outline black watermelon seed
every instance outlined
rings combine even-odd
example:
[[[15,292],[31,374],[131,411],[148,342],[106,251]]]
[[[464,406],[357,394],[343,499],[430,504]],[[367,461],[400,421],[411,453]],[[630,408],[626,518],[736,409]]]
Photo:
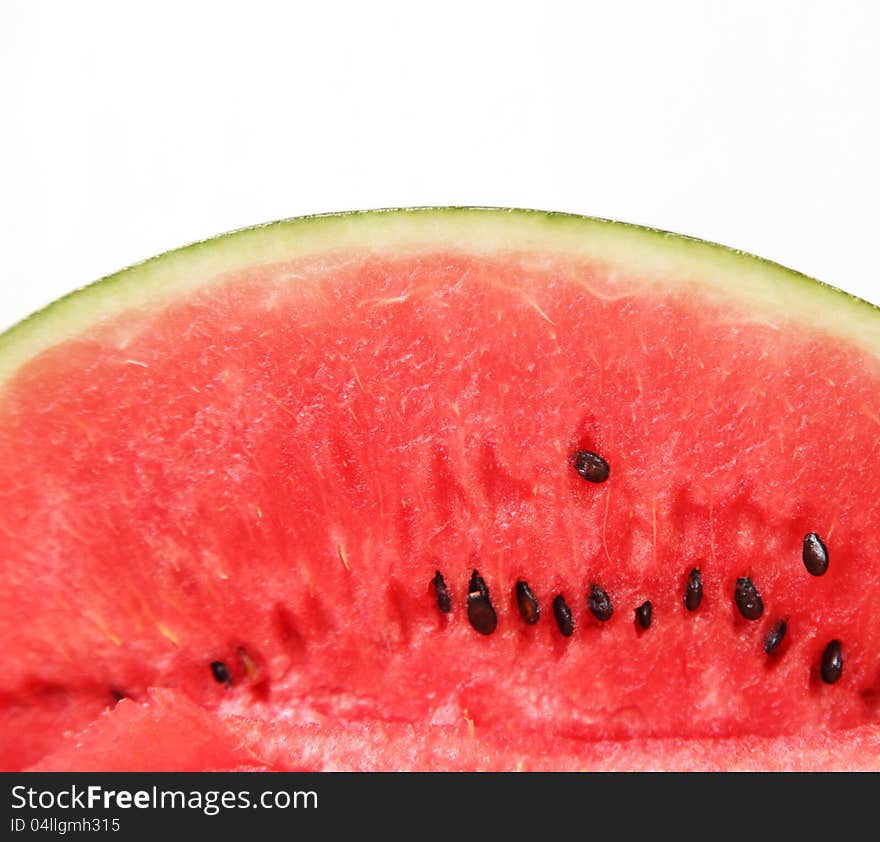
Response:
[[[735,592],[734,596],[736,605],[740,613],[745,619],[753,621],[758,619],[762,616],[764,609],[763,601],[759,591],[753,583],[750,578],[738,578],[736,584]]]
[[[583,479],[593,483],[601,483],[607,480],[609,476],[610,470],[608,463],[599,455],[590,451],[581,450],[576,452],[575,461],[575,466],[577,471]]]
[[[218,682],[228,686],[231,685],[231,677],[228,669],[225,663],[221,661],[212,661],[210,666],[214,679]]]
[[[571,636],[574,630],[574,624],[570,607],[567,604],[562,594],[555,596],[553,603],[553,611],[559,630],[563,636],[567,637]]]
[[[481,634],[488,635],[494,631],[497,625],[497,615],[490,601],[488,589],[484,581],[475,569],[470,581],[467,605],[468,620],[474,629]]]
[[[647,600],[635,609],[635,614],[637,623],[640,628],[645,629],[650,627],[652,620],[653,607],[651,601]]]
[[[695,568],[689,573],[685,590],[684,603],[687,610],[692,612],[697,610],[701,602],[703,595],[703,588],[701,578],[701,572],[699,568]]]
[[[118,689],[114,687],[110,691],[112,697],[117,703],[125,698],[126,698],[125,693]]]
[[[821,576],[827,571],[828,565],[828,555],[826,546],[816,533],[811,532],[804,537],[802,555],[803,561],[806,568],[809,573],[814,576]]]
[[[540,616],[540,608],[537,599],[534,595],[529,586],[524,580],[518,580],[515,587],[516,598],[520,615],[527,624],[536,624]]]
[[[435,574],[433,581],[433,586],[435,591],[438,608],[443,613],[449,613],[452,609],[452,601],[445,581],[439,569]]]
[[[613,613],[613,607],[611,599],[605,590],[600,585],[592,584],[587,603],[590,611],[597,619],[604,622],[610,619]]]
[[[823,681],[828,684],[834,684],[840,679],[843,667],[842,648],[841,641],[834,639],[826,647],[823,653],[821,663],[821,676]]]
[[[475,630],[481,634],[488,635],[494,631],[497,625],[497,615],[490,601],[479,595],[475,596],[469,595],[468,602],[468,618],[470,623]]]
[[[469,595],[474,595],[476,594],[488,599],[488,589],[483,578],[479,576],[478,571],[473,570],[468,589]]]
[[[764,642],[764,650],[766,654],[770,655],[779,647],[787,632],[787,623],[786,619],[780,619],[771,628]]]

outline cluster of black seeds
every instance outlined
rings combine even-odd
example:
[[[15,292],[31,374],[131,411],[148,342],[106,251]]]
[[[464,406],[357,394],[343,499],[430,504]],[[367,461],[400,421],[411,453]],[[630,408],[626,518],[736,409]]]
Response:
[[[477,570],[473,570],[466,595],[468,621],[474,630],[483,635],[491,635],[497,628],[498,618],[487,584]],[[733,595],[733,601],[741,617],[750,622],[759,620],[766,610],[761,592],[749,576],[736,579]],[[587,450],[577,450],[572,460],[575,470],[585,481],[596,484],[605,482],[611,476],[608,462],[597,453]],[[803,564],[811,576],[822,576],[827,572],[829,560],[827,547],[817,533],[811,532],[804,537],[802,553]],[[834,684],[841,678],[844,663],[841,642],[834,638],[824,649],[819,666],[819,673],[826,684]],[[520,617],[528,625],[535,625],[542,615],[538,599],[527,582],[521,579],[515,583],[514,595]],[[608,592],[598,583],[592,583],[586,598],[586,606],[592,616],[601,623],[609,622],[614,612],[614,605]],[[701,568],[692,568],[686,576],[683,589],[683,602],[687,612],[696,612],[702,603],[704,592]],[[566,638],[571,637],[575,630],[574,614],[562,593],[554,595],[552,606],[554,619],[561,635]],[[778,656],[788,630],[788,618],[775,619],[765,638],[763,647],[767,656]],[[431,582],[439,611],[447,615],[453,611],[453,600],[441,571],[437,570]],[[634,609],[635,623],[639,633],[647,631],[653,623],[654,604],[647,598]],[[214,680],[228,688],[232,687],[232,676],[225,662],[217,660],[209,664]],[[113,695],[117,700],[124,695],[114,689]]]
[[[485,582],[475,569],[471,576],[467,597],[467,610],[469,623],[479,633],[489,635],[496,629],[498,619]],[[742,618],[752,623],[764,616],[765,606],[761,592],[749,576],[736,579],[733,595],[735,607]],[[579,476],[590,483],[603,483],[610,477],[609,463],[600,455],[590,450],[577,450],[571,462]],[[813,576],[821,576],[828,570],[828,549],[817,533],[811,532],[804,536],[802,558],[806,570]],[[515,584],[514,595],[520,616],[526,624],[533,625],[539,621],[541,614],[539,601],[527,582],[519,579]],[[819,672],[823,681],[829,684],[836,683],[842,675],[843,661],[841,641],[834,639],[827,645],[822,655]],[[601,585],[592,583],[586,598],[586,606],[593,617],[602,624],[613,618],[614,608],[611,597]],[[683,602],[687,612],[697,612],[702,602],[704,593],[701,568],[692,568],[686,576],[683,591]],[[568,639],[575,631],[573,612],[561,593],[552,598],[553,615],[560,633]],[[779,655],[788,630],[788,617],[775,619],[765,638],[763,648],[768,657]],[[438,608],[443,614],[452,611],[452,600],[442,574],[438,569],[433,580]],[[641,632],[648,630],[653,622],[653,603],[648,598],[634,609],[636,627]]]
[[[467,595],[467,614],[470,625],[480,634],[491,635],[497,627],[498,618],[485,581],[475,569],[470,578]],[[761,593],[749,577],[737,578],[733,596],[734,602],[741,616],[748,621],[759,620],[765,611]],[[520,579],[515,584],[514,595],[520,617],[528,625],[535,625],[541,617],[540,603],[527,581]],[[825,683],[834,684],[841,678],[843,665],[841,641],[833,640],[827,646],[821,659],[820,674]],[[614,608],[611,597],[601,585],[593,583],[586,597],[586,606],[593,617],[603,623],[613,618]],[[699,608],[703,595],[702,574],[697,567],[690,571],[685,580],[683,602],[688,612],[695,612]],[[573,612],[562,593],[554,596],[552,606],[554,619],[561,634],[568,639],[575,631]],[[778,652],[788,631],[788,618],[780,618],[773,623],[764,641],[764,651],[769,656]],[[437,569],[432,581],[438,608],[444,615],[452,611],[452,599],[442,573]],[[640,633],[650,628],[653,621],[653,602],[645,600],[634,609],[635,622]],[[222,664],[215,662],[212,666],[216,680],[226,683]]]
[[[491,634],[497,628],[497,613],[491,601],[488,587],[478,571],[474,570],[471,575],[467,596],[467,614],[470,625],[478,632],[485,635]],[[533,625],[540,619],[541,609],[537,598],[526,581],[517,580],[514,590],[514,594],[520,616],[526,624]],[[587,597],[587,607],[597,620],[604,622],[610,619],[613,613],[613,604],[607,592],[599,585],[593,584]],[[553,601],[553,614],[560,632],[566,637],[572,636],[574,629],[573,614],[563,594],[557,594]],[[443,613],[449,613],[452,609],[451,597],[442,574],[438,569],[432,581],[438,608]],[[650,624],[651,603],[647,602],[641,608],[647,607],[647,619],[642,627],[647,628]]]

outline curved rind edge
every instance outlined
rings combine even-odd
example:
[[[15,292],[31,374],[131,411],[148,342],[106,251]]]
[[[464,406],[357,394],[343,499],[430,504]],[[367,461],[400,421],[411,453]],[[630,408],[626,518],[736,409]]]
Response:
[[[249,266],[281,261],[330,250],[356,249],[379,254],[441,248],[470,253],[517,252],[556,253],[610,262],[624,271],[667,285],[697,285],[722,297],[751,305],[757,318],[802,319],[805,325],[837,335],[880,357],[880,308],[857,297],[768,260],[715,243],[634,224],[559,212],[481,207],[416,207],[346,212],[297,217],[237,230],[169,251],[112,274],[63,296],[0,334],[0,385],[10,379],[22,364],[45,349],[74,336],[113,314],[168,298],[169,290],[195,289],[228,272]]]

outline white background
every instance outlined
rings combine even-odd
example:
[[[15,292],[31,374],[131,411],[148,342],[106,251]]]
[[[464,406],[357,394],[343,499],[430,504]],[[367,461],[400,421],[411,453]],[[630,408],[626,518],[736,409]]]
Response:
[[[0,329],[73,288],[153,254],[231,229],[300,214],[378,207],[435,204],[523,206],[610,217],[687,233],[758,253],[880,303],[880,273],[876,251],[880,189],[880,6],[872,2],[507,2],[155,2],[44,2],[0,0],[0,235],[2,242]]]

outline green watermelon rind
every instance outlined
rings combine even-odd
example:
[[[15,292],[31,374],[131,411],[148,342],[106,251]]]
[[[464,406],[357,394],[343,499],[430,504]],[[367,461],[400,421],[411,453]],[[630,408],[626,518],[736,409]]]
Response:
[[[0,384],[7,382],[24,363],[47,348],[84,332],[88,327],[125,310],[166,302],[238,270],[340,249],[361,253],[398,254],[432,250],[485,254],[519,252],[563,256],[608,262],[620,274],[670,286],[694,284],[702,291],[749,307],[755,319],[776,324],[800,319],[800,327],[816,329],[852,342],[880,358],[880,308],[867,301],[766,259],[711,242],[638,225],[579,215],[535,210],[473,207],[419,207],[346,212],[298,217],[233,231],[161,254],[107,276],[63,296],[0,334]]]

